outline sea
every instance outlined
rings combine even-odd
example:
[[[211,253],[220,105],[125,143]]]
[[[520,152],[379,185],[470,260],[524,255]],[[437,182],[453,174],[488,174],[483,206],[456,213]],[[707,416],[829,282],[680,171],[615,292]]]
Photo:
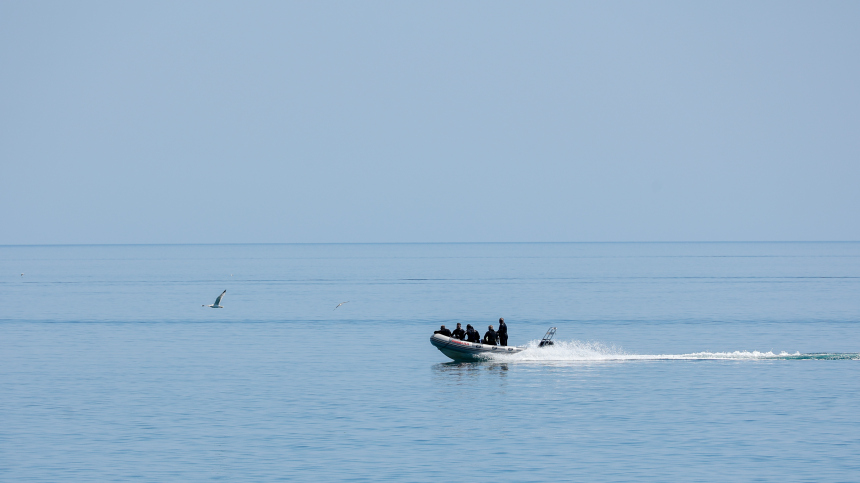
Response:
[[[114,481],[191,481],[758,482],[859,482],[860,471],[860,243],[559,243],[0,246],[0,482]],[[440,325],[471,324],[482,331],[505,318],[512,345],[528,346],[522,353],[473,363],[452,362],[428,342]],[[537,348],[536,343],[550,327],[558,328],[553,348]],[[207,307],[226,289],[220,309]]]

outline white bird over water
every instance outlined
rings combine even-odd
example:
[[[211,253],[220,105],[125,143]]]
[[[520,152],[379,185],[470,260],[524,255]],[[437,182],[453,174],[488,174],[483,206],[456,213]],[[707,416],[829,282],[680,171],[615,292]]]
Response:
[[[335,310],[346,303],[349,303],[349,301],[347,301],[345,302],[340,303],[332,310]]]
[[[208,305],[208,307],[213,308],[223,308],[220,304],[221,301],[223,297],[226,293],[225,289],[216,299],[214,304],[210,305]],[[205,304],[202,306],[206,306]]]

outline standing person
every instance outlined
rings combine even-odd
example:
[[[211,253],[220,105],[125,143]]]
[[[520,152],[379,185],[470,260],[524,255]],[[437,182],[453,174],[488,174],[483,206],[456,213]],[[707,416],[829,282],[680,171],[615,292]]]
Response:
[[[456,329],[452,331],[452,337],[453,337],[461,341],[465,339],[466,332],[462,329],[461,324],[462,323],[457,323]]]
[[[507,346],[508,337],[507,328],[503,318],[499,318],[499,328],[497,332],[501,346]]]
[[[480,343],[481,339],[479,332],[473,328],[474,327],[467,323],[466,333],[468,342],[476,343]]]
[[[497,334],[492,325],[488,325],[488,331],[485,333],[484,338],[482,343],[488,345],[498,345]]]

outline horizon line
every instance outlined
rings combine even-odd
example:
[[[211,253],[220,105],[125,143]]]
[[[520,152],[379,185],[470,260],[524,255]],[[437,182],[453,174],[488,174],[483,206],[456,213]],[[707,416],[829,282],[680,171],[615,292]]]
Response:
[[[425,245],[434,244],[443,245],[466,244],[598,244],[686,244],[753,243],[858,243],[860,240],[742,240],[720,241],[700,241],[522,241],[518,242],[512,241],[440,242],[207,242],[161,243],[45,243],[23,244],[0,244],[0,247],[48,247],[71,246],[199,246],[203,245],[207,246],[242,245],[254,246],[267,245]]]

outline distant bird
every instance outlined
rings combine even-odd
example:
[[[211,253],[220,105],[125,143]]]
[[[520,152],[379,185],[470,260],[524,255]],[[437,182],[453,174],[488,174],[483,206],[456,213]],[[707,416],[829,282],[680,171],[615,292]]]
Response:
[[[208,307],[213,308],[223,308],[220,304],[221,301],[223,297],[226,293],[225,289],[216,299],[214,304],[210,305],[208,305]],[[205,303],[203,306],[206,307]]]
[[[21,276],[24,276],[24,273],[21,273]]]
[[[337,305],[334,310],[335,310],[346,303],[349,303],[349,301],[345,301],[347,302],[343,302]]]

